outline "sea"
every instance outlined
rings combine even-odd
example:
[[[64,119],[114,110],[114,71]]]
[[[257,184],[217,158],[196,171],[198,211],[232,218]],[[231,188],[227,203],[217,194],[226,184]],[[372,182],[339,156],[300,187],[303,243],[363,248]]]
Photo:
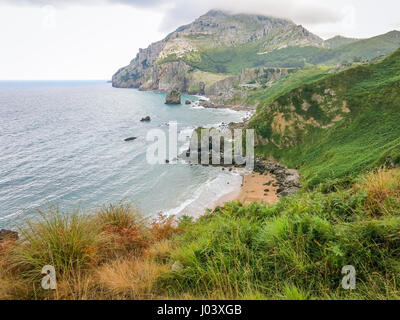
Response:
[[[185,161],[149,165],[146,155],[148,149],[154,142],[146,138],[150,130],[159,129],[168,134],[169,122],[176,122],[180,139],[178,150],[183,153],[188,147],[191,134],[197,126],[214,127],[223,123],[238,122],[249,115],[245,112],[226,109],[206,109],[198,105],[199,96],[183,96],[182,101],[191,100],[191,105],[165,105],[165,94],[128,89],[113,88],[107,81],[0,81],[0,228],[14,228],[24,221],[37,217],[40,212],[57,209],[67,214],[76,210],[89,214],[108,204],[128,203],[147,217],[153,217],[161,213],[169,215],[187,215],[197,217],[205,212],[207,208],[212,208],[223,198],[239,190],[242,179],[239,173],[224,171],[220,168],[191,165]],[[142,117],[151,116],[151,122],[141,122]],[[128,137],[137,137],[135,141],[124,142]]]

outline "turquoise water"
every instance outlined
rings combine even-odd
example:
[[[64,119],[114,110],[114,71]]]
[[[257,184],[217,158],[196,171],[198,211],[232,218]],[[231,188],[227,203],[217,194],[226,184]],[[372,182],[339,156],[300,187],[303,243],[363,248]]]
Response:
[[[146,149],[151,142],[145,141],[148,130],[156,128],[168,131],[167,121],[178,121],[178,131],[189,136],[194,127],[239,121],[246,115],[242,112],[198,108],[186,105],[170,106],[164,105],[165,95],[131,89],[117,89],[102,81],[82,82],[0,82],[0,227],[13,227],[23,218],[37,215],[37,209],[44,210],[52,206],[59,206],[61,210],[68,212],[78,208],[82,210],[93,210],[106,203],[130,202],[146,215],[151,216],[161,212],[172,214],[184,214],[197,215],[223,195],[236,189],[240,183],[238,175],[227,173],[218,168],[191,166],[184,163],[173,165],[148,165],[146,159]],[[141,118],[148,115],[153,119],[150,123],[139,122]],[[124,139],[132,136],[139,137],[136,141],[124,143]],[[188,96],[182,99],[197,99]],[[185,149],[183,142],[180,150]]]

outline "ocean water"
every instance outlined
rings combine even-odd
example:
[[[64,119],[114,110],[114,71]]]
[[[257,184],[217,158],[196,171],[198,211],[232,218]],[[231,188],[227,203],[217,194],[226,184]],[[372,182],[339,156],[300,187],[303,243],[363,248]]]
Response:
[[[195,127],[240,121],[246,114],[229,110],[206,109],[189,105],[169,106],[164,104],[165,95],[160,93],[142,92],[132,89],[118,89],[103,81],[79,81],[75,82],[0,82],[0,227],[14,227],[23,219],[37,215],[38,210],[45,210],[56,205],[65,213],[77,209],[90,212],[107,203],[129,202],[148,217],[160,213],[198,215],[218,201],[223,196],[237,189],[242,181],[238,174],[223,171],[219,168],[192,166],[185,163],[175,164],[149,165],[146,160],[146,150],[150,143],[145,140],[148,130],[157,128],[168,132],[167,122],[177,121],[179,133],[189,136]],[[141,118],[148,115],[153,119],[148,123],[139,122]],[[124,139],[132,136],[139,137],[134,141],[124,143]],[[184,95],[183,99],[196,100],[196,97]],[[185,150],[185,143],[181,143],[180,149]]]

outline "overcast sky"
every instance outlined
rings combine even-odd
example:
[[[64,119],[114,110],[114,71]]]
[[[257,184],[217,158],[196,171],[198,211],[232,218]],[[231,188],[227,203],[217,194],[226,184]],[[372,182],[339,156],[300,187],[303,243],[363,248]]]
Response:
[[[186,24],[213,8],[229,10],[236,12],[255,13],[276,16],[290,19],[325,39],[340,34],[350,37],[369,37],[387,32],[395,29],[400,30],[400,0],[230,0],[50,0],[0,0],[0,80],[35,79],[55,80],[66,79],[109,79],[118,68],[128,64],[140,48],[146,47],[151,43],[159,40],[182,24]]]

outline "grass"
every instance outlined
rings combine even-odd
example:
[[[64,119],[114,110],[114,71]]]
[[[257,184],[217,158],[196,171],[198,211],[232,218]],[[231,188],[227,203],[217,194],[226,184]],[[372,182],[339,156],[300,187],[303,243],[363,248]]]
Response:
[[[342,63],[347,63],[355,61],[368,61],[392,53],[400,47],[400,41],[399,32],[395,31],[368,39],[358,40],[329,49],[310,46],[302,47],[288,47],[276,50],[271,50],[264,54],[258,54],[265,51],[263,48],[268,38],[235,46],[228,46],[208,49],[207,46],[200,51],[187,53],[184,58],[178,58],[174,54],[160,61],[160,63],[183,60],[192,67],[199,70],[216,74],[238,74],[244,68],[251,68],[263,66],[289,68],[287,67],[304,68],[307,64],[316,65],[334,65]]]
[[[257,105],[261,108],[266,105],[273,102],[277,98],[283,94],[300,86],[308,83],[312,83],[316,81],[324,78],[332,68],[328,66],[307,66],[306,68],[300,69],[293,73],[291,73],[283,78],[273,82],[270,87],[265,88],[261,87],[251,92],[247,97],[245,103],[247,105]]]
[[[384,164],[388,161],[395,164],[400,162],[400,133],[399,129],[400,87],[400,50],[379,63],[356,67],[340,73],[329,76],[288,91],[272,101],[266,99],[249,125],[255,128],[257,133],[271,143],[258,146],[257,152],[265,156],[271,156],[286,163],[289,167],[299,167],[303,177],[304,186],[312,188],[327,181],[339,180],[350,180],[366,170]],[[279,112],[284,120],[285,130],[278,131],[273,126]],[[305,104],[312,106],[306,111],[301,107]],[[324,97],[318,103],[315,96]],[[326,90],[333,92],[332,96],[326,94]],[[341,110],[346,104],[347,112]],[[332,122],[339,116],[340,121]]]
[[[64,214],[57,211],[42,215],[40,219],[27,225],[20,240],[0,243],[0,299],[244,299],[281,299],[298,300],[321,299],[399,299],[400,251],[400,169],[380,168],[357,178],[352,186],[327,192],[323,188],[282,199],[278,204],[253,203],[246,206],[238,202],[228,203],[196,221],[186,217],[174,222],[169,218],[162,216],[147,222],[129,206],[123,204],[106,207],[92,215]],[[41,266],[47,264],[55,265],[57,272],[57,290],[50,292],[42,290],[39,283]],[[346,265],[354,265],[357,273],[357,289],[352,292],[341,289],[341,268]],[[121,232],[134,235],[119,242]]]
[[[185,62],[192,67],[202,71],[220,74],[238,74],[242,69],[265,66],[272,67],[293,68],[304,67],[306,62],[306,57],[314,55],[319,49],[315,47],[290,47],[283,49],[273,51],[268,54],[262,55],[258,55],[260,43],[262,42],[258,41],[234,47],[223,47],[205,50],[200,52],[192,53],[187,54],[184,58]]]
[[[29,277],[33,275],[37,275],[37,271],[46,265],[50,265],[57,266],[57,271],[61,273],[67,273],[72,270],[80,270],[95,262],[97,247],[103,240],[99,234],[100,230],[94,223],[93,225],[88,217],[79,215],[79,213],[74,212],[69,215],[64,215],[57,211],[50,216],[40,212],[42,219],[37,222],[28,222],[27,227],[20,230],[23,238],[29,245],[20,246],[14,251],[15,267],[19,268],[24,276]]]
[[[150,260],[144,260],[140,259],[136,260],[132,259],[121,260],[113,261],[99,268],[97,272],[98,281],[103,285],[107,295],[111,296],[115,299],[152,299],[157,298],[157,296],[154,289],[156,281],[160,275],[168,271],[168,267],[165,265],[161,265],[154,263]]]
[[[375,178],[383,182],[379,189],[384,190],[390,186],[391,190],[396,190],[400,184],[398,168],[394,171],[379,171],[371,174],[361,181],[356,187],[327,194],[316,191],[281,200],[279,204],[272,206],[255,203],[245,207],[239,203],[231,203],[202,218],[176,239],[177,245],[171,256],[172,260],[178,260],[184,267],[181,271],[163,276],[161,282],[170,295],[182,294],[212,298],[237,298],[262,297],[273,299],[353,299],[398,298],[399,266],[397,262],[400,253],[396,248],[400,239],[397,233],[400,229],[399,193],[386,193],[385,199],[377,198],[381,206],[384,202],[387,207],[383,210],[376,206],[380,214],[371,214],[371,207],[368,200],[371,195],[368,191]],[[349,292],[342,289],[340,285],[342,267],[350,264],[356,267],[358,278],[358,289],[354,292]],[[382,175],[390,178],[381,179]]]
[[[145,219],[131,207],[125,204],[106,206],[93,214],[65,213],[53,209],[46,213],[41,212],[39,218],[29,221],[20,230],[21,239],[17,241],[10,240],[0,243],[0,299],[140,299],[146,299],[157,296],[153,290],[154,282],[158,275],[170,268],[163,258],[164,252],[169,246],[169,238],[180,231],[173,219],[161,215],[149,221]],[[57,279],[57,290],[48,292],[42,289],[40,283],[42,278],[41,271],[44,265],[51,265],[55,267]]]

